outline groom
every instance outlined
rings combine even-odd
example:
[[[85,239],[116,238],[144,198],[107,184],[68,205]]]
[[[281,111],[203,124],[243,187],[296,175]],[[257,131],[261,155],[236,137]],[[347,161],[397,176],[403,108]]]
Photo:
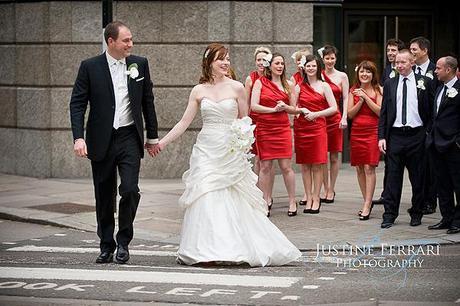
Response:
[[[106,26],[104,36],[107,46],[107,51],[100,55],[83,61],[80,66],[73,90],[70,103],[70,113],[74,144],[74,151],[77,156],[90,158],[91,162],[96,203],[97,231],[100,241],[100,255],[96,258],[97,263],[112,263],[114,252],[117,246],[116,259],[117,263],[126,263],[129,259],[128,246],[133,237],[133,223],[140,198],[138,183],[139,176],[140,160],[144,156],[144,132],[143,117],[147,133],[145,148],[151,151],[156,149],[158,141],[157,124],[152,87],[147,59],[130,54],[133,44],[132,35],[128,27],[121,22],[115,21]],[[117,168],[121,181],[119,188],[120,199],[118,213],[119,229],[116,235],[116,243],[113,236],[115,227],[114,208],[116,200]],[[86,139],[84,135],[84,117],[89,102],[90,107],[86,129]]]

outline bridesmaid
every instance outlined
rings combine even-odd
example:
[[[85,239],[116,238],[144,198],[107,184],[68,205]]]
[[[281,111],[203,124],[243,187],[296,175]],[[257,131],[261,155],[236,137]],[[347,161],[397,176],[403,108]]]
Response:
[[[302,56],[312,55],[312,49],[313,49],[312,45],[307,45],[307,47],[298,51],[294,52],[292,56],[296,64],[297,70],[297,72],[292,75],[290,79],[290,80],[294,85],[302,82],[303,80],[303,73],[302,75],[303,68],[299,65],[301,65],[301,60]]]
[[[339,154],[343,149],[343,131],[347,126],[347,110],[349,86],[349,81],[347,76],[344,72],[338,71],[335,67],[338,50],[333,46],[327,45],[319,52],[322,58],[325,68],[322,74],[324,80],[331,86],[337,105],[337,110],[335,114],[326,118],[328,139],[328,148],[330,163],[329,172],[327,165],[324,168],[324,177],[323,181],[324,187],[324,198],[321,200],[325,203],[333,203],[335,199],[335,186],[340,166]],[[341,116],[340,112],[340,106],[341,102],[343,107],[343,112]]]
[[[257,113],[250,111],[251,97],[252,89],[255,82],[257,80],[262,76],[265,68],[263,65],[263,57],[272,52],[269,49],[261,46],[255,49],[254,55],[256,70],[252,71],[246,79],[245,84],[245,88],[247,95],[248,99],[248,103],[249,115],[253,122],[253,124],[257,125]],[[255,156],[254,165],[254,172],[259,176],[260,166],[260,162],[257,150],[257,137],[252,148],[252,152]],[[274,180],[274,173],[275,175],[274,169],[272,169],[271,176],[272,180]],[[253,134],[256,135],[256,129]]]
[[[351,157],[351,165],[356,166],[358,182],[361,190],[364,201],[363,207],[359,214],[359,220],[368,220],[372,209],[372,199],[375,188],[376,180],[376,176],[375,169],[379,162],[380,156],[378,145],[378,126],[379,116],[382,100],[382,90],[379,85],[376,66],[373,62],[364,60],[357,67],[356,77],[357,81],[355,85],[351,88],[348,103],[348,117],[353,120],[350,139]]]
[[[320,192],[323,175],[322,165],[326,164],[327,160],[327,136],[326,121],[325,117],[332,115],[337,112],[337,105],[331,87],[321,79],[321,63],[314,55],[302,56],[304,80],[296,85],[293,95],[293,100],[297,107],[297,113],[304,114],[294,120],[294,132],[296,159],[296,163],[301,165],[302,176],[306,198],[306,207],[302,212],[314,214],[319,213],[320,209]]]
[[[286,79],[285,72],[285,61],[283,56],[278,53],[265,55],[264,60],[264,75],[257,80],[254,84],[251,99],[251,110],[258,113],[257,120],[257,130],[256,137],[258,140],[257,144],[260,162],[259,186],[263,192],[265,200],[270,211],[272,204],[272,198],[273,182],[270,177],[273,161],[277,160],[283,176],[289,199],[289,203],[288,216],[296,216],[297,210],[295,198],[295,174],[291,167],[292,149],[292,135],[288,113],[295,113],[295,107],[290,105],[290,98],[291,86]]]

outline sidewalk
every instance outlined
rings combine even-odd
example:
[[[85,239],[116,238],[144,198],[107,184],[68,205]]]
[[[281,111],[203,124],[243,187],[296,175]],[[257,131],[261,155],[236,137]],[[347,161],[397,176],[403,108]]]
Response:
[[[403,196],[399,216],[392,228],[384,230],[380,228],[383,205],[374,206],[370,221],[360,221],[356,213],[361,209],[362,199],[354,169],[347,164],[343,164],[337,183],[335,204],[322,204],[320,215],[302,214],[304,206],[300,206],[296,217],[287,217],[288,201],[281,175],[276,177],[274,192],[274,204],[270,218],[296,246],[302,250],[316,250],[317,245],[379,245],[383,243],[398,245],[443,244],[460,243],[460,234],[447,235],[445,230],[428,230],[427,226],[437,223],[441,219],[438,208],[435,214],[424,216],[421,227],[409,227],[410,218],[406,210],[410,205],[411,189],[406,172],[404,183]],[[9,219],[68,227],[96,232],[92,179],[40,179],[0,174],[0,217]],[[142,195],[135,222],[135,238],[174,244],[178,244],[183,213],[177,203],[184,187],[180,179],[166,180],[140,179],[140,186]],[[379,198],[381,191],[383,172],[382,166],[377,169],[377,186],[374,198]],[[300,174],[296,174],[296,193],[299,201],[302,195],[302,183]]]

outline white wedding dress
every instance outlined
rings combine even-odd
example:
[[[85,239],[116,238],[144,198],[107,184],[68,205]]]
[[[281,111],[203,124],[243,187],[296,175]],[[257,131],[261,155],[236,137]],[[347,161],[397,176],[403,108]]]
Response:
[[[197,263],[214,261],[228,263],[247,263],[252,266],[283,265],[298,259],[302,254],[267,217],[262,192],[256,187],[257,177],[251,169],[251,164],[239,154],[232,153],[229,149],[230,127],[232,122],[238,117],[238,107],[236,99],[226,99],[216,102],[204,97],[200,104],[203,125],[193,149],[190,160],[190,169],[184,173],[183,178],[185,185],[185,190],[179,201],[180,205],[186,209],[182,227],[180,246],[178,252],[178,262],[190,265]]]

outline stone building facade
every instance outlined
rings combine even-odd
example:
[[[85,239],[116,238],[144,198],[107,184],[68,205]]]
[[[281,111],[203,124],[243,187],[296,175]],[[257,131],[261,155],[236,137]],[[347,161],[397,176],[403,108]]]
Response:
[[[0,1],[0,172],[38,177],[89,177],[91,173],[89,161],[74,157],[68,105],[73,84],[81,60],[99,54],[102,47],[102,1]],[[134,37],[134,53],[148,58],[154,86],[155,102],[161,136],[171,129],[180,118],[187,104],[189,92],[199,79],[201,57],[207,43],[216,41],[223,42],[230,47],[231,62],[240,81],[244,81],[249,71],[254,68],[253,52],[256,47],[262,45],[284,54],[286,58],[288,75],[294,72],[295,66],[289,55],[313,41],[313,5],[311,1],[113,1],[113,18],[125,22],[130,28]],[[142,161],[141,177],[158,178],[178,178],[187,168],[192,146],[201,127],[201,121],[198,116],[184,135],[154,159],[148,156]]]

